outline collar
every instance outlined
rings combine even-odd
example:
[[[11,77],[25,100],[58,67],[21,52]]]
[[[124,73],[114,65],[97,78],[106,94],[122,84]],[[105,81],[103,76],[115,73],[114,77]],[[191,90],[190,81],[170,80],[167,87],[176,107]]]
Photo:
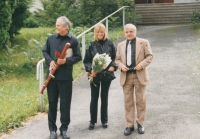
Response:
[[[132,41],[131,39],[131,44],[132,44],[136,42],[136,36]],[[129,40],[128,41],[127,39],[126,44],[128,44]]]
[[[56,38],[61,37],[67,37],[71,38],[72,36],[69,32],[67,35],[63,36],[59,35],[61,34],[56,34]]]
[[[131,42],[131,43],[135,43],[136,41],[136,36]]]

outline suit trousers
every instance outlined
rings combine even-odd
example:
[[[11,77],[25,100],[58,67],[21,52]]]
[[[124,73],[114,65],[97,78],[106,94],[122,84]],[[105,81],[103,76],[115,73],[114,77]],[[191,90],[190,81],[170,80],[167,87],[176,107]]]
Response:
[[[96,83],[90,83],[91,90],[91,94],[90,111],[90,118],[91,118],[90,122],[93,123],[97,123],[98,106],[98,101],[100,89],[101,86],[101,123],[103,124],[107,122],[108,122],[108,94],[111,82],[111,80],[106,79],[103,77],[101,81],[102,82]]]
[[[60,95],[60,114],[61,112],[60,120],[61,124],[60,131],[67,131],[69,123],[70,123],[70,110],[71,106],[72,90],[72,82],[71,80],[67,81],[59,81],[51,80],[48,85],[47,88],[48,100],[49,104],[48,119],[49,130],[52,131],[57,131],[56,121],[57,117],[57,113],[58,99]]]
[[[123,84],[124,100],[125,112],[126,126],[129,127],[134,127],[135,113],[135,111],[137,111],[137,115],[136,122],[140,124],[141,125],[145,124],[144,123],[146,111],[146,96],[145,92],[146,86],[141,84],[138,79],[137,74],[127,73],[126,77],[126,81],[124,85]]]

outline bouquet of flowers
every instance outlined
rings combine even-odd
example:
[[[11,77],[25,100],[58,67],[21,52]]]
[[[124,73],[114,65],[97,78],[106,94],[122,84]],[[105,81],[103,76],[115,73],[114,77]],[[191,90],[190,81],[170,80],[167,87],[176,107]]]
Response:
[[[109,55],[105,53],[104,54],[100,54],[98,53],[94,56],[92,64],[92,71],[89,77],[89,81],[92,82],[93,82],[93,78],[95,77],[97,73],[99,73],[105,69],[107,68],[107,67],[110,63],[112,61]]]

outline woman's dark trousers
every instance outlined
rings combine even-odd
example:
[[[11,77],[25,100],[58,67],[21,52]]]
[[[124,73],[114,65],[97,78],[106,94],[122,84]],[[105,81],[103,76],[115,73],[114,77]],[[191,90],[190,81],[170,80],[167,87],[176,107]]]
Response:
[[[111,82],[111,81],[104,78],[101,79],[103,80],[99,83],[90,83],[91,90],[91,94],[90,111],[90,115],[91,119],[90,122],[93,123],[97,123],[98,106],[98,101],[100,89],[100,85],[101,87],[101,123],[103,124],[107,122],[108,122],[108,94]]]

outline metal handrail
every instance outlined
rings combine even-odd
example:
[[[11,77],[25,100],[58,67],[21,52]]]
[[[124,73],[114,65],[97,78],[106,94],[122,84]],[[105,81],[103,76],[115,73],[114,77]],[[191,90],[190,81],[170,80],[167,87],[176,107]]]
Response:
[[[42,59],[37,63],[36,72],[36,79],[39,80],[39,91],[40,91],[44,83],[44,68],[43,64],[45,60],[44,58]],[[106,32],[108,36],[108,18],[115,14],[121,10],[123,10],[123,27],[125,24],[125,8],[130,7],[128,6],[124,6],[122,7],[116,11],[106,17],[97,23],[100,23],[106,20]],[[82,38],[82,60],[84,57],[85,53],[84,49],[85,51],[85,34],[94,28],[96,24],[95,25],[91,27],[76,37],[78,40],[81,36]],[[43,112],[44,110],[43,105],[44,107],[44,95],[42,94],[40,94],[40,111]]]

